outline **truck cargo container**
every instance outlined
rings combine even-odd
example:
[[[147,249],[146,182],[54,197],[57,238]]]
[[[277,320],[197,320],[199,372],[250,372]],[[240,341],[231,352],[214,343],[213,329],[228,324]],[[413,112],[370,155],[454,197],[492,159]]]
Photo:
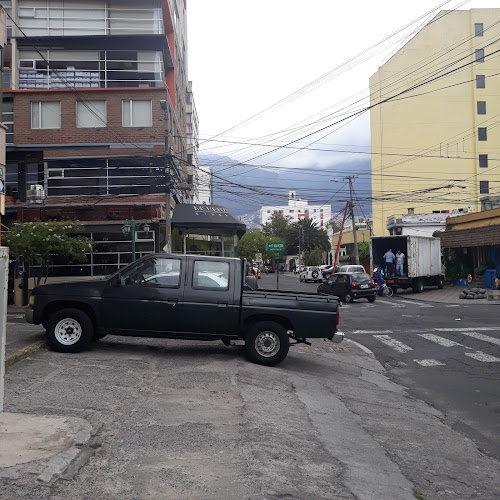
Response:
[[[432,237],[411,236],[402,236],[371,237],[370,260],[372,270],[378,267],[385,267],[384,255],[390,248],[395,255],[399,249],[405,256],[403,276],[385,276],[387,284],[395,293],[398,288],[406,289],[411,287],[415,293],[422,293],[425,286],[436,286],[440,288],[444,288],[444,275],[442,271],[442,261],[440,239]]]

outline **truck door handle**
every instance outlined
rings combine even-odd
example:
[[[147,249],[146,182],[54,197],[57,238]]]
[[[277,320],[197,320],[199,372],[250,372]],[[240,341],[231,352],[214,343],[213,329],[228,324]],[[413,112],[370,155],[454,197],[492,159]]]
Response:
[[[219,308],[224,308],[228,306],[228,304],[227,303],[223,303],[219,302],[218,305]]]
[[[175,307],[177,305],[178,301],[178,299],[169,298],[166,302],[167,304],[173,306],[171,307]]]

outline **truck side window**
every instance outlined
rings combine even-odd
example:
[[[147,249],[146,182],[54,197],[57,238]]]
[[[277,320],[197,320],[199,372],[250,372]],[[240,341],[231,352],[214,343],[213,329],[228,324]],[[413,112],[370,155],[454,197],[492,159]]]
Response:
[[[198,289],[204,289],[227,290],[229,287],[229,262],[221,262],[202,260],[198,260],[194,262],[193,279],[193,288]]]
[[[180,259],[162,258],[151,258],[140,262],[121,275],[121,281],[123,285],[156,286],[160,286],[179,287],[180,283],[180,275],[181,263]]]

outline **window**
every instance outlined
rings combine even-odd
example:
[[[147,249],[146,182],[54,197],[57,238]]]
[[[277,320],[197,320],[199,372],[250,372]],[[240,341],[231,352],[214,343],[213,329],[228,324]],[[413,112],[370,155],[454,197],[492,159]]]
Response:
[[[479,167],[482,168],[488,168],[488,155],[486,154],[479,154]]]
[[[484,62],[484,49],[476,49],[475,52],[475,62]]]
[[[77,128],[94,128],[105,127],[107,123],[106,108],[106,101],[87,101],[85,102],[77,102],[76,123]]]
[[[481,141],[486,141],[487,139],[487,128],[485,127],[482,127],[478,128],[478,140]]]
[[[474,27],[475,29],[475,35],[476,37],[481,36],[483,36],[483,23],[475,23]]]
[[[152,127],[152,100],[122,100],[122,123],[123,127]]]
[[[31,129],[59,129],[61,126],[61,109],[60,102],[31,102]]]
[[[485,88],[485,75],[476,75],[476,88]]]
[[[121,275],[121,281],[122,285],[142,286],[165,286],[178,288],[180,284],[180,277],[181,261],[178,259],[162,258],[150,258],[141,262]]]
[[[484,101],[477,101],[477,114],[486,114],[486,102]]]
[[[207,261],[195,261],[193,273],[193,288],[198,289],[220,289],[227,290],[229,281],[229,263],[225,262]]]
[[[480,181],[480,194],[489,194],[489,181]]]

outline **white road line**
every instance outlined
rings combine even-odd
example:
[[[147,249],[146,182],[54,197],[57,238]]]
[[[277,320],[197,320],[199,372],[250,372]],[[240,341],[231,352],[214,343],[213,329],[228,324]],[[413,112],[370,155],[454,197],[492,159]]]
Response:
[[[374,339],[375,338],[386,345],[401,353],[405,353],[412,350],[414,349],[392,338],[387,335],[373,335]]]
[[[460,307],[460,305],[458,304],[448,304],[450,305],[445,305],[445,307],[450,308]]]
[[[435,328],[429,329],[435,331],[450,332],[454,332],[461,331],[459,332],[468,331],[489,331],[500,330],[500,327],[495,327],[491,326],[493,327],[476,327],[454,328]]]
[[[413,361],[420,365],[425,367],[438,366],[445,366],[445,364],[439,361],[432,359],[415,360],[417,359],[413,360]]]
[[[367,330],[356,330],[350,333],[355,334],[381,334],[394,333],[390,330],[372,331]]]
[[[474,352],[469,352],[463,353],[467,356],[479,361],[484,362],[500,362],[500,359],[485,353],[481,351],[478,351]]]
[[[461,330],[458,329],[454,331],[456,333],[487,342],[491,343],[492,344],[500,345],[500,339],[498,338],[492,337],[485,335],[482,334],[475,331]],[[446,331],[450,331],[452,330],[448,330]]]
[[[434,306],[430,304],[420,302],[416,301],[406,300],[402,299],[398,299],[398,301],[406,304],[410,304],[415,305],[421,308],[433,308]]]
[[[417,335],[421,337],[445,347],[461,346],[470,349],[470,347],[467,347],[460,343],[432,334],[419,334]]]

